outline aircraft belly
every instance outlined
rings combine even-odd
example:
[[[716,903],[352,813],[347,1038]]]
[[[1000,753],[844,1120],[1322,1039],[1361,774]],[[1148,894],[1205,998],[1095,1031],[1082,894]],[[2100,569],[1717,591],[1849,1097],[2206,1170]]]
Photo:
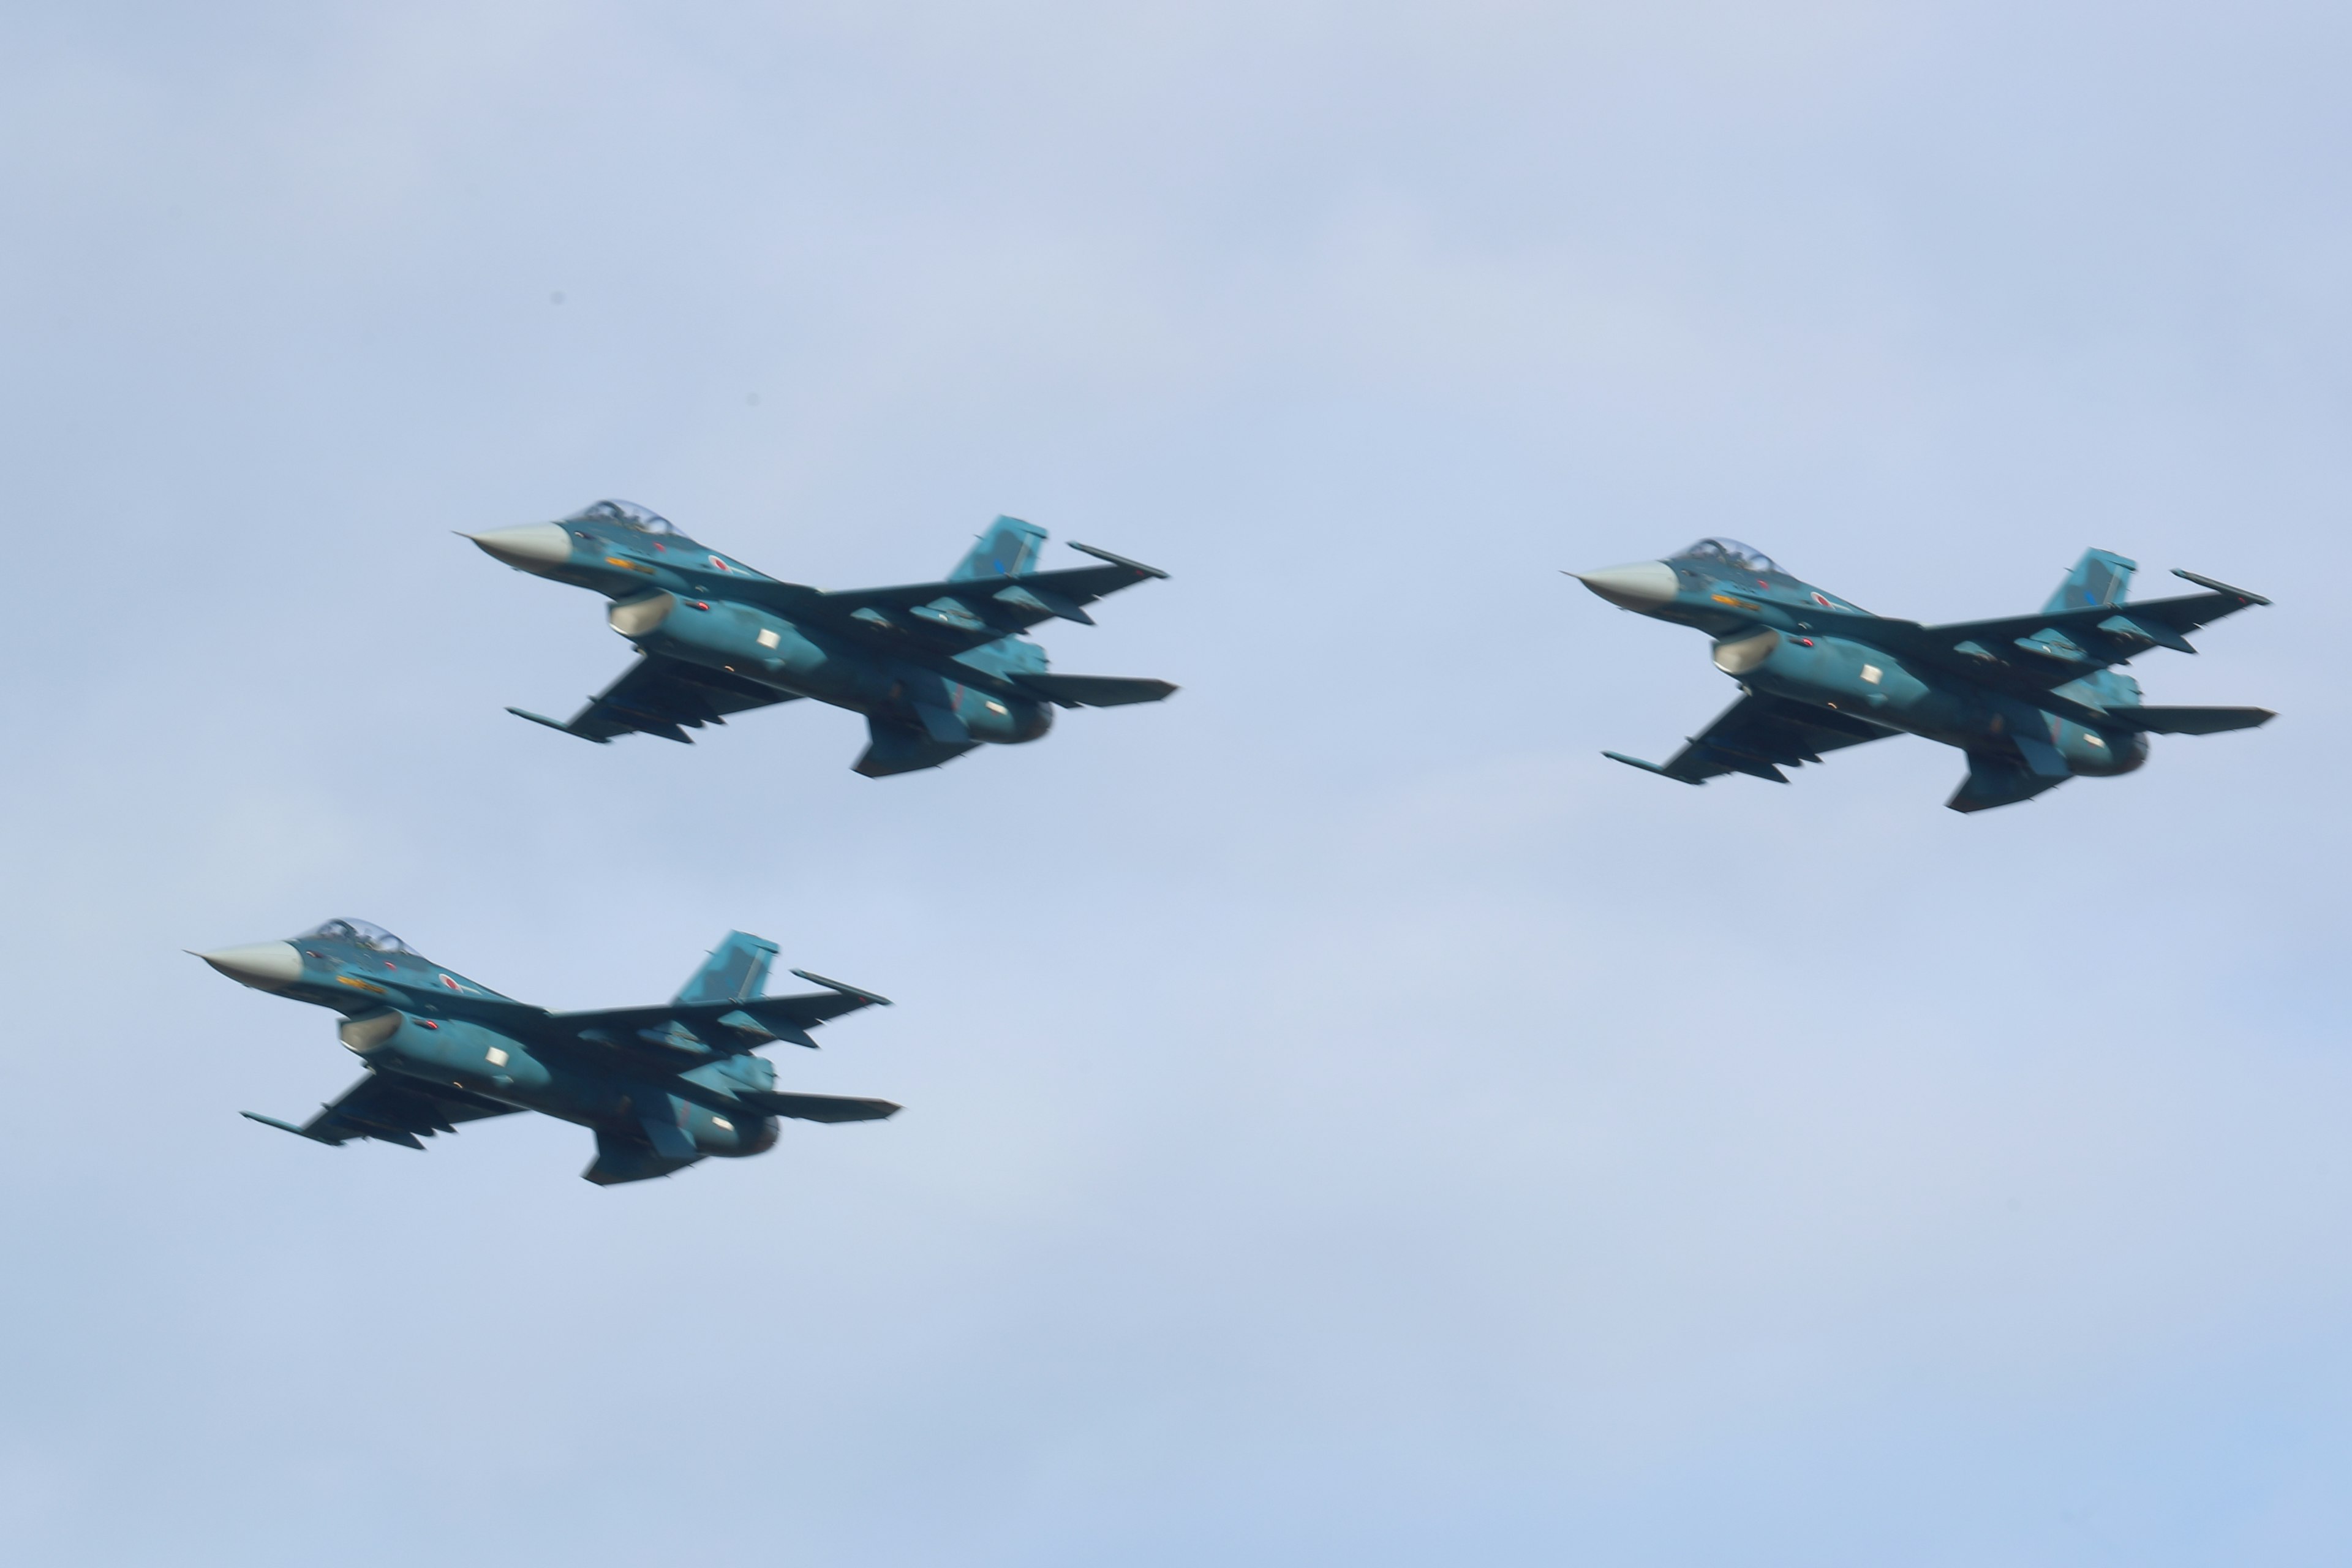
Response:
[[[1885,651],[1850,639],[1780,636],[1754,664],[1738,672],[1751,688],[1837,711],[1963,750],[2006,745],[2000,737],[2032,711],[2021,705],[1919,673]]]
[[[642,651],[711,668],[787,693],[908,727],[941,744],[1017,743],[1040,737],[1051,728],[1051,710],[1042,702],[1002,698],[918,665],[868,653],[832,636],[750,607],[720,602],[675,601],[656,620],[629,623],[631,638]]]
[[[1984,745],[1991,718],[1982,704],[1969,695],[1929,685],[1901,705],[1899,711],[1870,711],[1870,716],[1927,740],[1965,750]]]
[[[895,680],[877,661],[831,637],[752,607],[719,601],[688,601],[628,634],[640,650],[717,669],[800,697],[859,710],[891,700]]]
[[[2100,734],[2059,719],[2028,702],[1992,692],[1926,683],[1917,693],[1892,694],[1880,705],[1838,700],[1840,709],[1970,753],[2013,757],[2037,777],[2109,776],[2132,772],[2143,764],[2148,752],[2145,738],[2128,733]]]
[[[590,1126],[618,1114],[626,1098],[623,1088],[610,1080],[548,1065],[513,1037],[480,1025],[452,1019],[431,1019],[403,1015],[399,1028],[355,1049],[374,1068],[436,1085],[450,1085],[503,1104]]]
[[[533,1087],[528,1100],[510,1095],[525,1108],[572,1123],[591,1128],[609,1122],[626,1112],[629,1098],[624,1086],[613,1080],[564,1069],[552,1070],[544,1081]]]
[[[509,1041],[509,1059],[496,1071],[466,1071],[462,1066],[429,1060],[413,1052],[382,1063],[384,1068],[428,1083],[449,1084],[499,1102],[593,1129],[639,1123],[650,1116],[657,1128],[677,1128],[675,1155],[742,1157],[764,1152],[777,1141],[776,1120],[750,1106],[715,1110],[675,1097],[657,1086],[545,1066]]]

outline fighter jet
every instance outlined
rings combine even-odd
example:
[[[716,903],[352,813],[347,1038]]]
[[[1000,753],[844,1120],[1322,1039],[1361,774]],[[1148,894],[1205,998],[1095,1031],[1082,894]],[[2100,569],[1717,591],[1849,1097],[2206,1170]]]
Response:
[[[1081,543],[1071,546],[1101,564],[1042,573],[1034,569],[1047,534],[1024,521],[999,516],[944,582],[832,593],[771,578],[686,536],[666,519],[626,501],[604,500],[568,519],[466,535],[490,555],[518,569],[605,595],[610,626],[641,651],[636,664],[566,722],[515,708],[516,715],[599,743],[635,731],[686,743],[688,732],[741,711],[807,697],[866,715],[871,739],[855,771],[872,778],[936,767],[985,742],[1016,743],[1039,738],[1051,727],[1052,708],[1108,707],[1162,700],[1177,689],[1164,680],[1049,673],[1045,650],[1019,634],[1048,618],[1093,625],[1084,605],[1164,572]]]
[[[1730,772],[1785,783],[1782,768],[1820,762],[1823,752],[1906,732],[1963,749],[1969,773],[1948,805],[1963,814],[2028,800],[2075,776],[2109,776],[2136,771],[2147,760],[2148,733],[2204,734],[2258,727],[2274,715],[2263,708],[2145,707],[2138,684],[2115,668],[2152,647],[2194,653],[2184,634],[2266,599],[2184,570],[2174,573],[2206,592],[2136,603],[2123,601],[2137,563],[2104,550],[2089,550],[2039,614],[1933,626],[1876,616],[1791,576],[1761,552],[1730,539],[1707,538],[1666,559],[1574,574],[1596,595],[1628,610],[1700,629],[1712,637],[1714,664],[1739,683],[1741,697],[1663,766],[1612,752],[1611,759],[1694,785]]]
[[[335,919],[290,939],[194,954],[239,984],[341,1013],[338,1037],[369,1068],[361,1080],[299,1126],[247,1110],[248,1119],[326,1144],[369,1138],[422,1150],[421,1140],[468,1121],[530,1110],[593,1129],[598,1152],[583,1178],[604,1186],[667,1175],[706,1158],[760,1154],[776,1142],[778,1117],[832,1122],[886,1119],[900,1108],[886,1100],[777,1091],[772,1064],[752,1053],[779,1040],[814,1048],[809,1031],[831,1018],[887,1000],[857,988],[795,969],[821,991],[791,996],[761,996],[775,945],[755,936],[730,931],[670,1005],[558,1014],[507,997],[433,963],[388,932],[362,920]]]

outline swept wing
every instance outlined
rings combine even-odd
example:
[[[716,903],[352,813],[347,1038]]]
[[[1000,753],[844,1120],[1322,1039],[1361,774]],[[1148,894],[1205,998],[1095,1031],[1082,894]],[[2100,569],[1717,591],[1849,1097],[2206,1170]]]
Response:
[[[456,1123],[514,1113],[515,1109],[453,1086],[430,1085],[394,1075],[372,1072],[299,1127],[253,1112],[243,1112],[249,1119],[324,1143],[339,1145],[353,1139],[369,1138],[422,1150],[420,1138],[455,1130]]]
[[[2207,588],[2202,594],[1929,626],[1906,620],[1810,610],[1805,618],[1815,626],[1969,678],[2027,691],[2046,691],[2158,647],[2193,653],[2186,634],[2245,608],[2270,603],[2261,596],[2183,572],[2175,574]]]
[[[643,732],[689,744],[687,729],[723,723],[727,715],[795,700],[793,696],[716,669],[651,654],[646,655],[567,722],[519,709],[508,710],[519,716],[602,744],[623,733]]]
[[[1056,617],[1092,625],[1084,606],[1140,582],[1167,576],[1164,571],[1076,542],[1071,547],[1104,563],[1089,567],[835,592],[771,581],[740,584],[730,589],[733,596],[761,603],[787,616],[865,641],[956,654],[992,642]]]
[[[1663,766],[1612,752],[1602,753],[1614,760],[1692,784],[1735,772],[1777,782],[1788,782],[1780,768],[1821,762],[1823,752],[1883,738],[1899,732],[1840,711],[1821,709],[1764,693],[1751,693],[1736,701]]]
[[[656,1070],[677,1071],[709,1061],[714,1054],[739,1054],[781,1040],[815,1049],[809,1031],[829,1020],[871,1005],[888,1005],[886,997],[795,970],[827,988],[818,993],[542,1015],[530,1022],[530,1032],[535,1043],[614,1053]]]

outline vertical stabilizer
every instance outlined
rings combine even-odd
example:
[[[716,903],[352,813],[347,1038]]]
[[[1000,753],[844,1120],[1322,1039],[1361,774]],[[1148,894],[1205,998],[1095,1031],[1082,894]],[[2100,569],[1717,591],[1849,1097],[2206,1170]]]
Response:
[[[1014,517],[999,516],[982,533],[973,547],[950,574],[949,580],[961,582],[1020,575],[1033,571],[1047,536],[1045,531]]]
[[[773,943],[747,933],[733,931],[721,942],[675,999],[680,1005],[746,1000],[760,994],[764,987],[770,966],[779,949]]]
[[[2091,548],[2084,554],[2044,606],[2044,614],[2117,604],[2125,599],[2137,563],[2106,551]]]

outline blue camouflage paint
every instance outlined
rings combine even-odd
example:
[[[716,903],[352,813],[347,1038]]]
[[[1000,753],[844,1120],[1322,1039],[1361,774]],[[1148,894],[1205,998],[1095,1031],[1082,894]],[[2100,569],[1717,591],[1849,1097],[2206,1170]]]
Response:
[[[640,650],[640,662],[565,722],[516,709],[518,715],[600,743],[633,731],[679,741],[737,712],[803,698],[850,710],[867,718],[870,744],[855,767],[868,777],[933,768],[982,744],[1025,743],[1050,731],[1054,708],[1118,706],[1162,700],[1177,689],[1161,679],[1055,676],[1040,646],[1021,634],[1047,618],[1093,624],[1084,605],[1165,573],[1081,544],[1072,546],[1099,563],[1046,573],[1034,570],[1045,532],[1015,518],[998,518],[943,582],[833,594],[774,579],[691,540],[657,515],[626,502],[604,501],[563,521],[468,535],[488,553],[520,570],[605,595],[609,625]]]
[[[761,995],[775,945],[743,932],[730,932],[667,1005],[560,1014],[513,1000],[437,965],[369,922],[337,919],[289,940],[197,954],[239,983],[341,1013],[338,1037],[370,1070],[357,1084],[299,1127],[247,1111],[251,1119],[331,1145],[362,1137],[422,1149],[422,1140],[467,1121],[530,1110],[593,1129],[599,1153],[583,1176],[604,1185],[670,1174],[706,1157],[744,1157],[773,1147],[779,1117],[824,1121],[881,1120],[899,1108],[884,1100],[777,1092],[773,1065],[753,1053],[772,1043],[815,1046],[808,1032],[832,1018],[886,999],[799,971],[824,989],[780,998]]]
[[[1905,732],[1962,749],[1970,771],[1948,805],[1965,813],[2029,799],[2073,777],[2129,773],[2147,761],[2149,733],[2210,733],[2258,726],[2274,715],[2257,708],[2167,708],[2144,706],[2138,683],[2116,668],[2153,647],[2193,653],[2186,633],[2267,599],[2183,571],[2204,593],[2135,604],[2125,600],[2136,563],[2103,550],[2088,551],[2037,615],[1936,626],[1875,616],[1786,573],[1768,557],[1735,541],[1707,538],[1668,558],[1577,575],[1597,595],[1629,610],[1707,632],[1717,667],[1740,682],[1741,698],[1663,766],[1610,752],[1612,759],[1693,784],[1734,772],[1786,783],[1782,768],[1821,760],[1822,752]]]

